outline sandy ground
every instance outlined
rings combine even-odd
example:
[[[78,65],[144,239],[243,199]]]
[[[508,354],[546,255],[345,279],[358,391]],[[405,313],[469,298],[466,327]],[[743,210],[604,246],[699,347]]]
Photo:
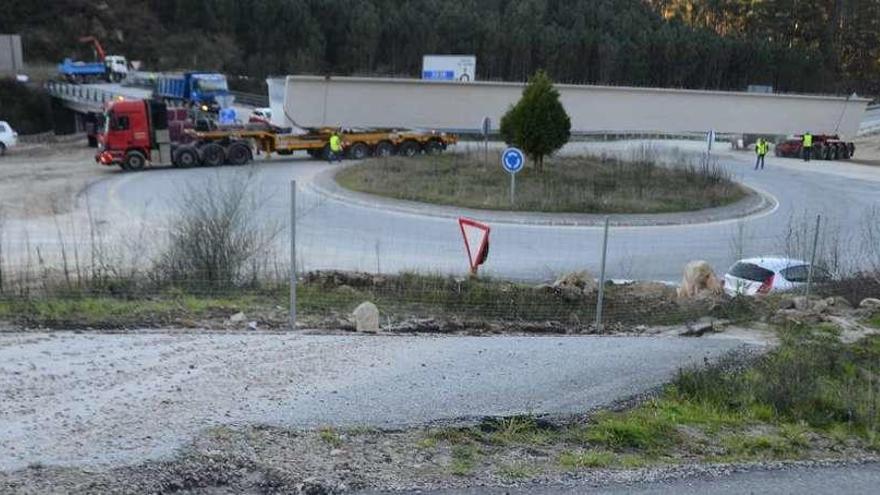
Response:
[[[79,192],[89,184],[110,174],[117,173],[118,169],[99,166],[94,160],[95,149],[87,147],[84,136],[78,135],[47,144],[22,144],[8,151],[6,155],[0,158],[0,207],[6,217],[24,219],[69,212],[73,205],[73,200]]]

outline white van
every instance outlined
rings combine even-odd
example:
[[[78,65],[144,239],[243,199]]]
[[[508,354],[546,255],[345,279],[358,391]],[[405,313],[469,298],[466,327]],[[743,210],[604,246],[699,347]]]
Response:
[[[0,121],[0,156],[4,155],[7,150],[15,146],[16,147],[18,134],[14,131],[8,123],[4,121]]]

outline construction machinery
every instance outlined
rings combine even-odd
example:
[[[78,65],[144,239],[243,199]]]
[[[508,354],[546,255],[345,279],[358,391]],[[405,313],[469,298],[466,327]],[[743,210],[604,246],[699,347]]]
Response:
[[[179,74],[161,74],[156,77],[153,90],[154,96],[161,98],[169,102],[182,104],[216,112],[220,109],[221,100],[230,96],[226,77],[220,73],[202,72],[186,72]]]
[[[70,58],[65,58],[58,66],[58,74],[72,83],[82,83],[98,81],[118,82],[126,78],[128,74],[128,63],[126,57],[119,55],[107,55],[99,40],[93,36],[88,36],[78,39],[82,43],[92,43],[97,62],[74,61]]]
[[[220,126],[208,119],[199,119],[193,125],[188,109],[180,107],[168,107],[164,102],[156,100],[117,100],[107,103],[103,130],[98,136],[99,148],[95,161],[104,165],[117,165],[126,170],[139,170],[149,166],[171,165],[181,167],[230,165],[242,165],[252,161],[255,153],[290,155],[297,151],[304,151],[314,158],[326,158],[329,154],[329,141],[334,132],[340,135],[346,156],[353,159],[363,159],[371,156],[438,154],[457,142],[457,136],[440,132],[391,129],[352,129],[327,127],[307,129],[305,134],[292,134],[289,130],[262,124],[238,126]]]
[[[839,136],[835,134],[820,134],[813,136],[813,142],[811,158],[821,160],[843,160],[852,158],[855,151],[855,143],[841,140]],[[775,155],[779,157],[784,157],[803,158],[802,135],[797,135],[792,138],[776,144],[774,150]]]

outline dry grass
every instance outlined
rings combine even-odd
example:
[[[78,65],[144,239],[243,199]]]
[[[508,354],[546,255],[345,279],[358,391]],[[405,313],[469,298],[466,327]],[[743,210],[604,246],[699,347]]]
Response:
[[[347,168],[335,177],[341,186],[354,190],[401,199],[484,209],[578,213],[652,213],[690,211],[726,205],[742,199],[748,192],[731,181],[729,175],[717,165],[695,157],[678,156],[673,164],[663,163],[653,149],[643,149],[624,159],[609,157],[559,157],[548,159],[545,173],[539,174],[529,166],[516,176],[516,203],[511,205],[509,198],[509,175],[500,168],[497,154],[484,163],[481,155],[460,154],[439,156],[427,156],[416,159],[393,158],[370,161]]]

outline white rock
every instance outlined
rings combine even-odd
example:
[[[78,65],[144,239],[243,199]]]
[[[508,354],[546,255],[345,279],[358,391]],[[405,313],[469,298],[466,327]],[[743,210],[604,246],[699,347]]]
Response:
[[[678,290],[678,296],[682,298],[690,298],[709,295],[720,295],[722,292],[722,286],[709,263],[701,260],[690,261],[685,267],[681,286]]]
[[[880,309],[880,299],[874,298],[867,298],[860,301],[859,307],[863,309],[876,310]]]
[[[375,304],[367,301],[359,305],[354,311],[352,315],[358,332],[375,332],[379,331],[379,311]]]
[[[243,312],[239,312],[229,317],[229,321],[233,323],[239,323],[245,321],[246,317],[246,316]]]

